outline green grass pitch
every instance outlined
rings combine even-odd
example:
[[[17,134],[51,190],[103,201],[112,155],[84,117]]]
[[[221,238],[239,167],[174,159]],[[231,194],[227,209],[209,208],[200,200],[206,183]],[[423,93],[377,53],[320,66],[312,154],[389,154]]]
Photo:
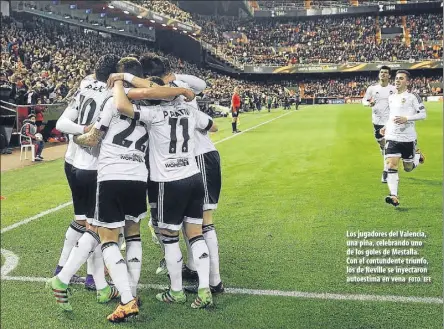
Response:
[[[401,206],[396,209],[384,203],[384,198],[388,193],[387,186],[380,183],[382,159],[373,136],[370,110],[358,105],[301,106],[301,110],[279,117],[288,112],[281,110],[242,115],[240,129],[244,130],[268,122],[231,139],[222,140],[232,135],[230,119],[216,119],[221,131],[213,135],[213,141],[224,141],[217,145],[222,161],[223,189],[215,220],[219,239],[222,277],[226,287],[316,293],[383,295],[442,298],[442,158],[442,103],[427,103],[428,119],[418,123],[419,145],[427,157],[424,165],[410,173],[400,172],[400,188]],[[190,294],[186,305],[163,305],[155,300],[155,289],[140,289],[142,304],[140,316],[133,322],[120,325],[126,328],[237,328],[358,329],[443,329],[442,304],[342,300],[238,294],[229,293],[215,297],[216,309],[209,311],[196,311],[188,307],[194,297]],[[401,230],[424,230],[428,235],[421,253],[428,260],[432,284],[346,284],[346,230],[386,231]],[[95,295],[76,285],[71,300],[75,312],[69,315],[59,312],[50,293],[44,289],[44,283],[1,280],[1,329],[28,328],[112,328],[105,316],[114,310],[116,303],[101,306],[95,302]],[[1,179],[1,194],[8,199],[1,201],[1,224],[2,228],[69,201],[70,195],[61,159],[3,173]],[[19,264],[8,276],[50,277],[57,262],[67,226],[72,218],[72,207],[68,206],[1,235],[1,248],[11,251],[19,257]],[[167,285],[167,279],[154,274],[160,257],[160,249],[152,243],[145,219],[142,226],[144,260],[141,283]]]

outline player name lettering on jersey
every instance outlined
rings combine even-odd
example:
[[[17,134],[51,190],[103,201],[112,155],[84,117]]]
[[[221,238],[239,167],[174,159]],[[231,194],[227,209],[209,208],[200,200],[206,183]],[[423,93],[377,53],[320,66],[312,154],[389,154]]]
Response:
[[[149,137],[149,155],[150,179],[156,182],[163,182],[174,181],[187,178],[199,173],[194,153],[195,147],[195,134],[196,130],[205,130],[210,129],[212,122],[211,118],[203,113],[196,110],[192,105],[179,98],[171,102],[165,103],[160,106],[146,106],[136,107],[135,111],[140,117],[140,121],[150,126]]]
[[[75,102],[78,113],[77,123],[81,125],[87,126],[95,122],[99,117],[100,113],[112,95],[111,91],[107,89],[106,83],[95,80],[88,79],[81,82],[81,87],[75,97]],[[79,169],[88,170],[97,170],[98,162],[98,158],[100,151],[100,144],[94,147],[80,147],[77,149],[73,163],[73,166]]]
[[[175,118],[183,116],[189,116],[190,114],[190,110],[188,109],[174,109],[176,110],[165,111],[165,110],[163,111],[164,117],[171,117]]]

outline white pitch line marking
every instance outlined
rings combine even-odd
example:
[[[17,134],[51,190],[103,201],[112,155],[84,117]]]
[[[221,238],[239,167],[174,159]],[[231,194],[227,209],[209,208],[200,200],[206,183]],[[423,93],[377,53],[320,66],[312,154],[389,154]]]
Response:
[[[216,145],[223,142],[231,139],[243,134],[244,133],[252,130],[256,128],[269,123],[275,120],[290,114],[293,113],[294,113],[294,111],[290,111],[286,113],[269,120],[264,122],[257,125],[244,130],[231,136],[226,137],[221,140],[214,143]]]
[[[1,228],[0,234],[2,234],[6,232],[26,224],[45,216],[49,214],[60,210],[72,204],[72,200],[56,207],[49,209],[38,214],[6,227],[2,229]]]
[[[0,273],[1,273],[1,277],[6,276],[17,267],[19,260],[18,256],[14,254],[14,253],[10,251],[5,249],[0,249],[1,255],[5,256],[5,262],[3,266],[1,266]]]
[[[326,300],[357,301],[384,302],[412,303],[427,304],[443,304],[443,298],[423,297],[409,297],[403,296],[381,295],[349,294],[314,293],[294,291],[266,290],[262,290],[238,288],[225,288],[226,294],[245,295],[276,296],[283,297],[301,298]],[[0,279],[7,281],[34,282],[45,282],[50,278],[38,277],[25,277],[19,276],[15,277],[5,276]],[[165,290],[169,287],[165,285],[153,284],[138,284],[141,289]]]

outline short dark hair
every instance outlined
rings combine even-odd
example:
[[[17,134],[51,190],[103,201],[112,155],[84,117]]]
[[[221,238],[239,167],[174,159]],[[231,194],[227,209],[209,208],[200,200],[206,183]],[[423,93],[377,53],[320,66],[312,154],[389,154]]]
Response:
[[[103,82],[107,81],[110,74],[118,72],[117,71],[117,64],[119,61],[120,57],[116,55],[112,54],[108,54],[100,57],[97,62],[95,66],[95,76],[96,80]]]
[[[396,75],[401,73],[406,75],[408,81],[409,80],[410,80],[411,75],[408,71],[404,70],[398,70],[396,73]]]
[[[139,59],[142,65],[145,77],[156,76],[161,78],[165,76],[170,73],[170,66],[168,61],[153,53],[144,53]]]
[[[128,73],[132,74],[137,77],[142,78],[143,78],[143,71],[141,63],[135,58],[131,57],[125,57],[121,59],[120,59],[118,63],[117,64],[117,72],[122,73]]]
[[[381,65],[379,72],[384,69],[387,70],[388,70],[389,74],[391,74],[391,68],[389,66],[385,65],[383,65],[382,67]]]

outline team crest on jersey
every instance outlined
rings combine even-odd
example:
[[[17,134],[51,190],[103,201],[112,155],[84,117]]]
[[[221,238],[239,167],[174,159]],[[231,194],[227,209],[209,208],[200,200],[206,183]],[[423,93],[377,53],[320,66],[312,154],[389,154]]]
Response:
[[[393,92],[391,89],[389,92],[392,96]]]
[[[406,101],[406,99],[404,98],[403,99],[402,97],[401,102],[403,105]]]

